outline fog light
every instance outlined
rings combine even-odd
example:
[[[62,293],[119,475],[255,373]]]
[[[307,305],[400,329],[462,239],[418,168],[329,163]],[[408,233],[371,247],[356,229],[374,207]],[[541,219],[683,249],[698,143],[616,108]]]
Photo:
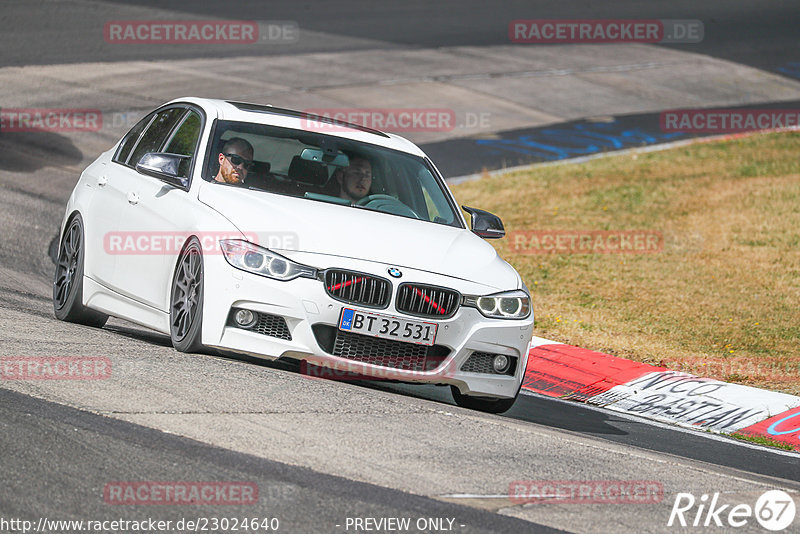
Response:
[[[494,369],[497,373],[502,374],[506,372],[509,368],[510,360],[507,356],[497,354],[493,359],[493,365]]]
[[[256,320],[255,314],[251,310],[241,309],[236,312],[234,317],[236,322],[240,327],[247,328],[251,327],[255,324]]]

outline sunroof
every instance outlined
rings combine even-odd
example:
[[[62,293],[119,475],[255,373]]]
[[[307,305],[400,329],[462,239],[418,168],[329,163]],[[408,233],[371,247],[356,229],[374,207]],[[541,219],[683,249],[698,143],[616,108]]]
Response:
[[[388,138],[389,136],[382,132],[368,127],[335,119],[330,117],[312,114],[296,110],[271,106],[231,101],[226,101],[241,110],[261,113],[265,113],[288,116],[341,126],[373,134]]]

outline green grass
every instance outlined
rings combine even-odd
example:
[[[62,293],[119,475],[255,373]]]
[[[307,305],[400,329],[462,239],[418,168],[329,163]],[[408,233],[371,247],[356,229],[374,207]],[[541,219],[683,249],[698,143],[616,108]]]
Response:
[[[611,156],[579,164],[550,166],[464,183],[452,188],[459,202],[491,211],[502,217],[510,237],[492,242],[500,254],[517,268],[532,293],[536,315],[535,335],[648,363],[695,369],[697,374],[800,395],[800,156],[800,132],[748,136],[725,142],[703,143],[657,152]],[[650,254],[532,254],[514,246],[514,231],[607,231],[643,230],[661,232],[664,249]],[[721,363],[703,369],[703,362]]]
[[[774,440],[768,437],[744,434],[736,432],[729,435],[733,438],[761,445],[773,447],[785,450],[795,450],[793,446],[790,444]]]

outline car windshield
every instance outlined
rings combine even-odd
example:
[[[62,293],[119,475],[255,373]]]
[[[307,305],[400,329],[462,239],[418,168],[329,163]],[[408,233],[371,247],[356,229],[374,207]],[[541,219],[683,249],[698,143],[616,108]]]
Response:
[[[225,181],[232,185],[315,201],[341,205],[343,209],[364,209],[458,227],[462,224],[442,183],[424,158],[366,143],[310,131],[298,130],[245,122],[217,121],[210,146],[204,178],[210,181]],[[223,179],[223,171],[238,167],[233,179]]]

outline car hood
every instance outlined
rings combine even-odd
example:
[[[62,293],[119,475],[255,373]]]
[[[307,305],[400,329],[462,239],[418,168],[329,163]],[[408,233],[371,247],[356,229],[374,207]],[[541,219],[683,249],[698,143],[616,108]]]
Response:
[[[467,230],[356,208],[299,198],[205,183],[199,194],[199,200],[226,217],[250,240],[291,257],[291,251],[329,255],[383,263],[388,266],[405,267],[468,280],[503,290],[521,288],[521,281],[515,270],[499,256],[491,245]],[[314,265],[321,268],[326,265]]]

